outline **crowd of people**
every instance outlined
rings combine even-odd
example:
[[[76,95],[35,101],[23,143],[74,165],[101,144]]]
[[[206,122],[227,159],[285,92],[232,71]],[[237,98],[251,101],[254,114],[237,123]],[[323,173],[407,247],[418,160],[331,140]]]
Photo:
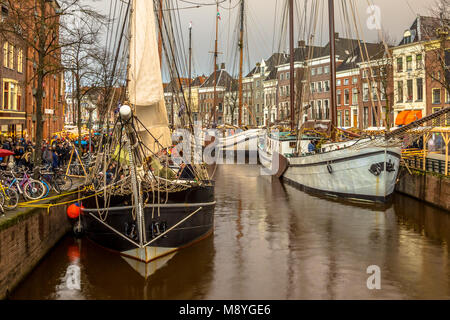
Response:
[[[42,145],[42,165],[54,168],[62,167],[68,164],[73,147],[78,145],[78,138],[54,136],[52,140],[43,140]],[[36,143],[22,138],[15,139],[9,138],[1,140],[1,148],[13,152],[11,156],[0,157],[0,168],[5,169],[8,165],[10,163],[20,167],[24,166],[31,170],[33,166],[34,155],[36,147]],[[82,156],[88,152],[88,144],[85,139],[82,139],[80,156]],[[95,137],[92,141],[92,150],[95,150],[95,147],[99,140]]]

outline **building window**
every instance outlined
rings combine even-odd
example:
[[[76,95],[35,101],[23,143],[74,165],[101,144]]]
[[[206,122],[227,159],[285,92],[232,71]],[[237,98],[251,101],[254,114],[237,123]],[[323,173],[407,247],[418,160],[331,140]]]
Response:
[[[441,102],[441,97],[440,99],[441,94],[441,90],[439,89],[434,89],[432,90],[433,94],[432,96],[433,98],[433,102],[431,103],[436,104],[440,104]]]
[[[323,73],[323,68],[322,67],[318,67],[317,70],[317,74],[320,75]]]
[[[319,100],[317,102],[317,118],[318,120],[322,120],[322,102],[323,101]]]
[[[413,98],[413,80],[411,79],[409,80],[407,80],[407,100],[408,102],[412,102]]]
[[[316,113],[315,115],[315,110],[314,101],[310,101],[311,113],[312,120],[313,119],[315,119]]]
[[[344,92],[344,103],[345,105],[349,105],[350,103],[350,98],[349,89],[345,89]]]
[[[330,70],[329,72],[329,66],[325,66],[324,69],[324,74],[329,74]]]
[[[290,74],[288,71],[286,74],[286,79],[290,79]]]
[[[342,126],[342,122],[341,111],[338,111],[337,114],[337,126],[340,127]]]
[[[417,79],[416,78],[417,94],[417,101],[423,101],[423,79],[421,78]]]
[[[325,90],[323,91],[328,92],[329,92],[330,88],[330,84],[329,80],[325,81],[324,82],[324,88]]]
[[[4,59],[3,63],[4,67],[8,68],[8,46],[9,48],[8,42],[5,42],[3,48],[3,55]]]
[[[314,76],[316,75],[316,70],[317,69],[313,68],[311,70],[311,75]]]
[[[368,127],[368,123],[369,113],[368,107],[364,107],[363,121],[363,125],[365,129],[366,128]]]
[[[364,83],[363,86],[363,101],[367,102],[369,99],[369,90],[368,83]]]
[[[325,119],[329,119],[329,100],[324,100],[325,117]]]
[[[397,72],[403,72],[403,59],[404,58],[401,57],[397,58]]]
[[[341,86],[341,81],[339,78],[337,81],[337,85],[336,83],[337,86]]]
[[[403,81],[398,81],[397,84],[397,102],[403,102]]]
[[[349,110],[345,110],[345,127],[350,127],[350,114],[349,116],[350,111]]]
[[[352,81],[353,79],[352,83],[354,84],[357,84],[358,80],[357,77],[353,77]]]
[[[352,105],[357,105],[358,103],[358,90],[357,88],[353,88],[352,91]]]
[[[311,85],[311,93],[314,93],[315,91],[315,83],[311,83],[310,87]]]
[[[3,88],[3,109],[12,110],[17,110],[17,84],[8,81],[4,81]]]
[[[22,98],[22,91],[21,86],[17,85],[17,103],[16,110],[21,110]]]
[[[364,69],[362,75],[363,78],[367,78],[368,74],[368,73],[367,69]]]
[[[341,104],[341,90],[337,90],[337,106],[340,106]]]
[[[284,75],[282,72],[280,75],[280,80],[284,80]]]
[[[322,92],[323,90],[322,86],[322,82],[318,82],[317,84],[318,86],[317,90],[318,88],[318,92]]]
[[[407,56],[406,59],[406,65],[407,71],[411,71],[412,69],[412,56]]]
[[[373,101],[377,101],[378,99],[378,84],[376,83],[372,83],[372,93]]]
[[[381,100],[384,100],[382,101],[386,100],[386,89],[382,84],[380,90],[381,96]]]
[[[349,85],[349,79],[344,79],[344,85]]]
[[[416,57],[416,69],[422,69],[423,65],[422,60],[422,54],[417,54]]]
[[[14,47],[11,43],[9,46],[9,67],[10,69],[14,69]]]

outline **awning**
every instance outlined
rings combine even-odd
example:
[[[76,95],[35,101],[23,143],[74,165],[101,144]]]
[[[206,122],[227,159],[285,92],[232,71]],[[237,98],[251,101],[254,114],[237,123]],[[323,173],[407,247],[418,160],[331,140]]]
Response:
[[[402,111],[398,114],[396,118],[395,123],[397,126],[406,124],[405,123],[405,120],[409,113],[410,113],[409,109],[408,111]]]
[[[404,123],[404,125],[410,124],[410,123],[420,119],[422,118],[422,111],[412,110],[414,111],[410,111],[406,117]]]

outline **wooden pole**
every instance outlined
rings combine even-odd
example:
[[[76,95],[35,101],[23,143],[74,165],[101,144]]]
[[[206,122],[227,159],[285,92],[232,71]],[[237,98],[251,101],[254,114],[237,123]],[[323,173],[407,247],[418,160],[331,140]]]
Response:
[[[334,0],[328,0],[329,18],[329,28],[330,50],[330,88],[331,92],[330,97],[330,105],[331,127],[331,138],[334,142],[336,139],[337,118],[336,99],[336,72],[335,49],[335,34],[334,11]]]
[[[295,93],[294,80],[295,76],[294,71],[294,41],[294,9],[293,0],[289,0],[289,35],[290,57],[290,114],[290,122],[291,132],[295,132]]]
[[[217,73],[217,66],[218,46],[218,30],[219,10],[219,4],[217,0],[216,1],[216,30],[215,41],[214,62],[214,87],[213,108],[213,123],[216,124],[216,119],[217,113],[216,109],[217,97],[216,89]]]
[[[190,24],[189,27],[189,72],[189,77],[188,75],[189,81],[189,86],[188,99],[188,103],[189,107],[186,109],[191,110],[191,87],[192,79],[191,70],[192,52],[192,24]]]
[[[240,33],[240,39],[239,43],[240,53],[240,57],[239,78],[239,95],[238,99],[239,104],[238,111],[239,111],[238,118],[238,127],[242,126],[242,120],[243,92],[243,78],[242,80],[243,74],[243,53],[244,31],[244,0],[241,0],[241,4]]]

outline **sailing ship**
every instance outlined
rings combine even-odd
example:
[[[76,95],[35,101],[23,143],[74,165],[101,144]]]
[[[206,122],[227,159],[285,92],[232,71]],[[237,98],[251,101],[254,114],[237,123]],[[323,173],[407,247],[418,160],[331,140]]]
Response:
[[[267,135],[266,141],[260,144],[260,159],[264,158],[268,165],[273,167],[270,162],[276,152],[287,159],[288,165],[285,170],[271,170],[282,177],[286,182],[306,190],[349,199],[377,201],[386,202],[394,190],[400,165],[401,153],[401,142],[394,137],[387,139],[383,137],[355,139],[343,142],[335,142],[337,124],[336,117],[336,66],[334,12],[334,0],[329,0],[330,70],[331,97],[330,101],[331,115],[331,143],[324,144],[320,149],[310,153],[306,152],[311,138],[297,137],[290,140],[285,137],[271,134]],[[290,0],[290,66],[291,74],[294,74],[293,30],[293,1]],[[295,126],[294,117],[295,113],[294,102],[294,95],[291,94],[291,132],[295,132]],[[293,75],[291,77],[291,92],[295,92]]]
[[[105,248],[113,250],[130,259],[149,263],[161,257],[166,256],[207,237],[213,233],[215,200],[214,195],[214,183],[210,180],[205,164],[181,164],[181,175],[177,175],[174,169],[178,169],[168,151],[172,143],[164,99],[153,1],[141,0],[133,0],[132,5],[130,24],[128,91],[129,105],[124,104],[120,107],[111,139],[102,141],[95,164],[90,176],[91,182],[97,181],[96,188],[85,192],[80,223],[87,237]]]

